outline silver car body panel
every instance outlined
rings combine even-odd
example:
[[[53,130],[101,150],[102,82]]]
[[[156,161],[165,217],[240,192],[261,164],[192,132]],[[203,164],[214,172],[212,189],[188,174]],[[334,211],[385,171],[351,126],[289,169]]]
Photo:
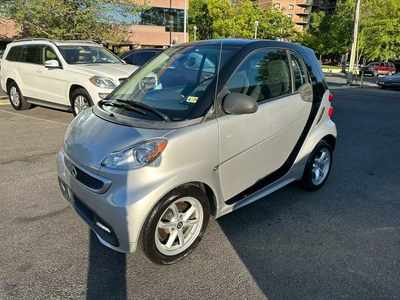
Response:
[[[103,244],[119,252],[135,252],[144,223],[153,207],[170,191],[188,183],[197,183],[206,189],[216,218],[255,201],[294,181],[301,179],[310,154],[318,143],[326,137],[336,138],[336,127],[327,113],[330,107],[329,90],[325,88],[317,105],[301,98],[298,92],[283,96],[276,100],[259,103],[258,110],[252,114],[212,116],[211,112],[203,121],[195,122],[189,120],[185,126],[146,129],[112,122],[103,116],[93,113],[94,108],[87,109],[74,119],[66,132],[64,146],[57,157],[58,173],[62,195],[70,204],[93,229]],[[168,143],[161,156],[147,166],[131,170],[121,170],[102,166],[101,163],[110,153],[126,149],[144,141],[158,138],[166,138]],[[254,190],[233,201],[234,197],[277,170],[284,172],[261,188]],[[108,231],[116,233],[117,241],[108,235]],[[96,182],[100,186],[91,187],[92,181]],[[215,94],[215,103],[220,96]]]

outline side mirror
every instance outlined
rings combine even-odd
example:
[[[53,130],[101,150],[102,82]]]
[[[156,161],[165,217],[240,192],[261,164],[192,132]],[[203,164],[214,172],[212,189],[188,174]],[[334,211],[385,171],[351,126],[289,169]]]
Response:
[[[45,67],[48,68],[59,68],[60,66],[58,61],[54,59],[50,60],[45,61]]]
[[[225,113],[230,114],[250,114],[255,113],[258,109],[258,105],[256,101],[251,97],[240,93],[232,92],[228,94],[227,94],[223,100],[222,104],[222,108]]]

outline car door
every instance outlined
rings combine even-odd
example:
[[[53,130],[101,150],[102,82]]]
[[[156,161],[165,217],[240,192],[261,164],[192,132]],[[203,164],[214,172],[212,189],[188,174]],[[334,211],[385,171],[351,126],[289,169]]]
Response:
[[[69,105],[68,93],[67,90],[68,89],[67,82],[63,78],[65,70],[61,68],[61,63],[60,57],[56,54],[57,52],[49,45],[41,45],[41,63],[38,67],[37,76],[37,82],[39,89],[39,98],[43,101],[66,105]],[[60,67],[56,68],[52,67],[46,67],[45,62],[50,60],[57,60],[60,66]]]
[[[229,80],[226,87],[231,92],[239,92],[253,97],[258,103],[258,109],[254,114],[232,115],[226,115],[218,118],[220,134],[220,161],[219,172],[223,196],[227,200],[254,186],[268,176],[282,167],[289,157],[300,137],[308,118],[313,101],[304,101],[297,91],[301,86],[308,83],[311,93],[311,86],[308,82],[306,70],[300,56],[293,52],[289,55],[288,51],[280,49],[267,49],[254,51],[245,59]]]
[[[16,72],[19,79],[17,83],[23,95],[27,98],[35,99],[39,98],[38,86],[37,85],[36,76],[38,69],[40,65],[40,45],[34,44],[24,45],[21,52],[20,62],[16,63]]]

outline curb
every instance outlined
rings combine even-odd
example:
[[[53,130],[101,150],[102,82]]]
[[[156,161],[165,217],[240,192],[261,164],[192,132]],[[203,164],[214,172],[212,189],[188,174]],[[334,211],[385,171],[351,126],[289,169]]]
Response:
[[[0,105],[4,105],[9,104],[9,101],[8,96],[0,96]]]

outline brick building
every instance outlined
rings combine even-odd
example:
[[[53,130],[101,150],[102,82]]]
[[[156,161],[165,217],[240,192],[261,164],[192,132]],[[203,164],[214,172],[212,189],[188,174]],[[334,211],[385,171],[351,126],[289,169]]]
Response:
[[[179,42],[184,42],[188,41],[187,26],[187,20],[189,4],[189,0],[148,0],[147,3],[151,6],[150,10],[123,20],[132,22],[131,31],[132,33],[127,36],[125,42],[126,46],[131,48],[150,47],[164,47],[169,46],[175,39]],[[4,49],[6,44],[18,37],[19,31],[14,27],[14,22],[3,20],[0,24],[0,50]],[[140,3],[141,0],[136,1]]]
[[[309,28],[310,16],[311,12],[325,11],[327,14],[331,14],[334,10],[336,6],[336,0],[252,0],[259,3],[262,8],[267,8],[271,5],[276,8],[282,11],[285,15],[289,16],[293,20],[296,25],[296,29],[299,31],[305,30]]]

